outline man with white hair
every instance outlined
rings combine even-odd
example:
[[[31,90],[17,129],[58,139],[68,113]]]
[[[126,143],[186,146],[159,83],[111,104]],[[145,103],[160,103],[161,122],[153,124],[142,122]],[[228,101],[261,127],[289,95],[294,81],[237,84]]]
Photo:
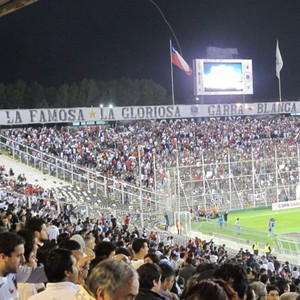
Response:
[[[78,291],[75,296],[75,300],[134,300],[139,290],[139,284],[138,275],[136,271],[129,265],[122,260],[110,259],[106,259],[95,266],[86,280],[84,286],[80,286]]]
[[[280,297],[279,299],[282,300],[296,300],[300,294],[299,294],[295,292],[285,292],[287,293],[283,293]]]

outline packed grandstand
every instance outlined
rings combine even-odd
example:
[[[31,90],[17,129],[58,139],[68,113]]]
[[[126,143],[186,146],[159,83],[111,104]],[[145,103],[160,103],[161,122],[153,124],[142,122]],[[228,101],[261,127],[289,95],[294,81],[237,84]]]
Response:
[[[135,263],[135,253],[130,251],[136,238],[145,238],[150,248],[149,253],[156,254],[150,260],[155,263],[156,256],[163,270],[163,263],[171,266],[178,279],[171,292],[185,300],[191,277],[200,284],[202,276],[217,276],[217,269],[229,265],[244,265],[247,278],[245,282],[245,294],[247,282],[263,282],[265,294],[270,283],[264,281],[266,276],[272,284],[277,285],[281,295],[287,290],[280,290],[283,283],[299,294],[299,274],[297,265],[290,266],[288,262],[279,262],[277,258],[260,251],[260,255],[254,255],[252,249],[241,249],[237,251],[223,244],[217,245],[213,241],[170,233],[166,225],[175,226],[174,212],[187,211],[196,216],[204,211],[211,212],[214,208],[223,211],[270,205],[274,202],[296,199],[296,189],[299,178],[299,117],[282,115],[271,115],[267,117],[249,117],[120,122],[89,126],[72,126],[11,127],[1,129],[1,155],[6,155],[26,165],[35,167],[42,172],[67,183],[45,189],[42,184],[28,184],[26,174],[16,174],[13,169],[1,168],[1,214],[2,230],[19,230],[27,227],[27,222],[32,218],[44,218],[48,233],[53,235],[54,243],[58,243],[59,236],[66,234],[79,242],[83,231],[94,237],[99,253],[107,241],[117,253],[126,255]],[[210,273],[204,273],[204,265],[209,265]],[[228,292],[227,299],[237,299]],[[57,234],[50,230],[58,227]]]

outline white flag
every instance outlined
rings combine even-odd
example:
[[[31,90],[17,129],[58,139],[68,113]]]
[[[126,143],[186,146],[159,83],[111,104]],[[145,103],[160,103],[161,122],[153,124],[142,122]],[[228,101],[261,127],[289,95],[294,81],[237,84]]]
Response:
[[[283,62],[279,48],[278,40],[277,39],[276,52],[276,75],[279,79],[280,77],[280,72],[283,66]]]

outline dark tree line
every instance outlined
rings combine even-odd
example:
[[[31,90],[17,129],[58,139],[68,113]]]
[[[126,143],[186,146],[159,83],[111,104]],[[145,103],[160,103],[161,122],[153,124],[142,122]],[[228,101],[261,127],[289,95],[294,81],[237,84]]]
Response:
[[[5,85],[0,82],[0,109],[33,108],[80,107],[99,106],[100,104],[107,105],[112,104],[116,106],[160,105],[170,104],[171,100],[165,88],[151,80],[145,79],[138,79],[123,78],[106,82],[89,79],[83,79],[80,83],[63,84],[58,87],[44,87],[36,82],[30,83],[20,80],[12,84]]]

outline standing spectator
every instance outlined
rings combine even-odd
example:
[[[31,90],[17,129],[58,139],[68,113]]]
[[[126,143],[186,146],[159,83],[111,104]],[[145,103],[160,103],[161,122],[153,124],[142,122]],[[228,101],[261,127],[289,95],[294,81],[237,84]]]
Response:
[[[300,298],[298,293],[294,292],[287,292],[283,294],[282,294],[279,299],[282,300],[296,300]]]
[[[134,299],[138,293],[139,287],[139,282],[137,272],[134,270],[126,263],[121,260],[112,259],[108,259],[99,263],[95,266],[86,280],[84,286],[79,286],[78,291],[74,299],[77,300],[121,300]]]
[[[107,258],[111,258],[115,256],[116,252],[116,246],[111,242],[103,241],[98,244],[95,249],[95,253],[96,257],[100,257],[103,256]]]
[[[246,299],[246,294],[248,287],[248,281],[246,271],[244,267],[240,265],[236,264],[228,263],[226,263],[222,265],[214,272],[213,276],[214,278],[221,279],[229,283],[230,283],[231,287],[236,291],[239,298],[240,299]]]
[[[297,267],[295,267],[297,266],[293,267],[292,274],[292,278],[296,279],[300,276],[300,272],[299,272]]]
[[[179,277],[183,277],[185,281],[186,284],[191,276],[192,277],[196,272],[196,268],[193,265],[193,259],[190,257],[188,257],[183,264],[183,266],[181,270],[179,272]]]
[[[86,236],[84,240],[85,242],[85,247],[83,252],[87,255],[90,255],[95,256],[95,254],[94,250],[96,245],[95,241],[95,237],[91,235],[87,235],[89,236]]]
[[[269,286],[266,286],[267,292],[267,296],[268,298],[266,299],[271,300],[279,300],[279,288],[277,286],[273,285],[268,285]]]
[[[49,253],[45,262],[45,271],[48,281],[45,291],[41,292],[38,294],[32,296],[27,300],[49,300],[56,299],[73,300],[75,295],[77,291],[77,287],[76,283],[78,279],[78,270],[75,257],[72,255],[71,251],[64,249],[54,249]]]
[[[48,226],[47,229],[46,228],[49,238],[50,241],[55,241],[56,243],[58,235],[60,234],[59,231],[57,222],[54,220],[49,220]]]
[[[25,241],[24,250],[25,248],[24,254],[25,260],[28,267],[32,268],[37,266],[37,261],[36,257],[37,251],[37,245],[36,240],[32,231],[28,230],[20,230],[19,232],[18,230],[18,235],[22,237]],[[18,283],[17,285],[19,293],[19,300],[26,300],[31,296],[43,290],[44,290],[45,286],[44,283],[37,284],[29,283]]]
[[[188,291],[187,292],[185,299],[188,300],[232,300],[236,299],[235,293],[228,283],[225,282],[221,280],[201,280],[200,282],[190,287]]]
[[[255,282],[250,283],[250,287],[254,290],[256,297],[257,300],[267,300],[267,293],[266,286],[263,282],[257,281],[253,281]]]
[[[20,264],[25,263],[24,252],[24,239],[14,233],[6,232],[0,234],[0,300],[13,300],[18,298],[18,291],[15,283],[16,281],[16,274],[18,270]]]
[[[165,299],[164,297],[159,294],[159,292],[161,288],[161,270],[159,266],[155,264],[146,263],[138,268],[137,271],[139,276],[139,280],[140,286],[138,294],[136,298],[136,300],[158,300]]]
[[[134,256],[132,260],[132,266],[134,269],[138,269],[143,263],[144,265],[144,258],[148,253],[149,249],[148,244],[146,239],[139,238],[135,238],[132,244],[132,249],[134,252]]]
[[[124,231],[127,231],[128,228],[130,223],[130,219],[129,215],[126,215],[125,219],[124,220]]]
[[[45,242],[49,239],[47,231],[46,223],[44,219],[36,217],[29,219],[26,223],[26,224],[25,228],[31,230],[34,234],[37,239],[37,242],[39,247],[43,246]]]
[[[279,278],[279,279],[275,281],[275,285],[278,287],[279,291],[279,296],[280,296],[285,293],[288,292],[290,292],[290,283],[286,280],[282,278]]]
[[[175,272],[171,266],[165,263],[160,265],[162,274],[161,277],[161,288],[159,292],[160,295],[164,296],[166,300],[179,300],[178,296],[175,294],[171,292],[171,290],[175,282]]]

